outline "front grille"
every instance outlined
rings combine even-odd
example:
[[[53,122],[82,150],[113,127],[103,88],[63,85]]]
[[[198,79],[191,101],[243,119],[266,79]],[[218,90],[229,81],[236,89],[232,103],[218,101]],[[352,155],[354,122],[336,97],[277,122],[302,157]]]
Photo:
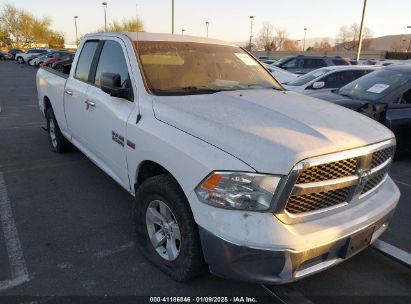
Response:
[[[341,204],[347,201],[351,187],[348,187],[340,189],[326,192],[314,193],[305,195],[295,196],[291,196],[286,206],[286,210],[290,213],[295,214],[306,212],[308,212]]]
[[[375,168],[382,164],[386,161],[391,157],[393,156],[395,150],[395,146],[393,146],[374,152],[373,154],[371,164],[371,168]]]
[[[302,184],[322,181],[345,177],[354,175],[356,171],[357,165],[357,157],[351,158],[319,165],[307,168],[300,175],[297,180],[296,184]]]
[[[366,183],[363,188],[361,192],[361,194],[364,194],[370,191],[375,188],[378,184],[380,184],[385,177],[388,172],[388,168],[386,166],[385,168],[379,171],[370,178]]]
[[[357,150],[359,151],[357,156],[353,150],[349,151],[350,158],[344,158],[344,152],[334,155],[314,158],[317,165],[305,167],[301,162],[297,168],[304,168],[293,170],[294,174],[300,174],[294,178],[295,182],[290,188],[289,197],[275,213],[285,222],[292,223],[297,221],[295,217],[291,217],[285,213],[292,215],[303,214],[305,217],[314,211],[356,201],[366,195],[379,186],[387,175],[395,150],[395,145],[392,145],[377,149],[383,145],[377,144]],[[327,158],[335,160],[340,156],[342,160],[327,162]],[[310,159],[303,162],[310,164]],[[323,163],[318,164],[319,160],[323,160]],[[347,179],[337,180],[345,177]]]

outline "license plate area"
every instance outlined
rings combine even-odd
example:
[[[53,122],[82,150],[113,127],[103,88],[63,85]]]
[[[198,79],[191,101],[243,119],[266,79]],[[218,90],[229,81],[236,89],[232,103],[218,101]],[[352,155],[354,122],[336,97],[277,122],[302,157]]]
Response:
[[[350,236],[345,245],[341,250],[339,256],[342,258],[348,258],[365,248],[370,244],[372,237],[373,234],[375,230],[375,226],[370,227]]]

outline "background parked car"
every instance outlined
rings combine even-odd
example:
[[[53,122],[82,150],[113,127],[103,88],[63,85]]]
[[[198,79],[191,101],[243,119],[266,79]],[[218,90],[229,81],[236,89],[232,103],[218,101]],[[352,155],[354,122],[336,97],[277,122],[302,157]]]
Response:
[[[296,56],[289,56],[277,61],[273,63],[276,66],[296,74],[305,74],[314,70],[324,67],[328,66],[341,65],[350,65],[349,60],[338,56],[334,57],[321,56],[301,55]]]
[[[20,49],[15,48],[11,49],[10,49],[8,53],[9,54],[11,55],[11,60],[15,60],[15,55],[18,53],[22,53],[24,52]]]
[[[348,66],[332,66],[318,69],[297,78],[285,84],[285,87],[290,90],[307,95],[320,91],[329,91],[340,88],[345,85],[381,67],[377,66],[357,65],[350,65]]]
[[[45,49],[31,49],[26,52],[21,53],[17,53],[15,56],[15,60],[19,63],[22,64],[28,62],[28,60],[32,59],[41,54],[49,52],[49,50]]]
[[[11,59],[11,55],[7,53],[1,52],[0,53],[0,60],[9,60]]]
[[[274,75],[274,76],[279,82],[283,84],[294,80],[300,76],[298,74],[294,74],[273,65],[269,65],[267,68],[270,72],[270,73]]]
[[[52,64],[52,68],[60,72],[65,74],[69,74],[70,72],[71,66],[74,59],[74,55],[76,54],[72,54],[72,56],[65,60],[59,61],[56,62]]]
[[[51,55],[53,56],[47,60],[46,59],[43,63],[44,66],[48,67],[52,67],[53,63],[60,61],[66,60],[71,58],[74,57],[74,53],[70,52],[55,52]]]
[[[368,105],[375,107],[382,105],[386,105],[385,123],[395,134],[397,138],[397,151],[411,151],[411,142],[410,138],[411,130],[411,65],[407,64],[392,64],[368,74],[348,84],[335,92],[326,92],[311,95],[311,96],[329,101],[352,109],[361,112]]]
[[[35,58],[29,60],[28,63],[29,65],[34,66],[39,66],[45,61],[51,58],[54,52],[47,52],[49,53],[41,54]]]

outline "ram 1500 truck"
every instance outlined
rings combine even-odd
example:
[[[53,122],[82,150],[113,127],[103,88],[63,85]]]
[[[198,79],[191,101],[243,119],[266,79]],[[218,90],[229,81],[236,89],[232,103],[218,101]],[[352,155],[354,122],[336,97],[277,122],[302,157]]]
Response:
[[[271,74],[255,59],[240,47],[224,42],[188,36],[140,33],[103,33],[85,35],[77,52],[69,76],[46,68],[38,69],[37,81],[39,107],[46,118],[51,150],[61,153],[70,150],[70,144],[74,145],[131,194],[136,197],[133,210],[138,248],[145,257],[175,280],[184,281],[201,274],[208,266],[211,272],[219,276],[261,283],[285,283],[310,275],[343,261],[367,247],[385,231],[401,194],[388,174],[395,148],[395,136],[386,127],[358,113],[330,103],[284,90]]]

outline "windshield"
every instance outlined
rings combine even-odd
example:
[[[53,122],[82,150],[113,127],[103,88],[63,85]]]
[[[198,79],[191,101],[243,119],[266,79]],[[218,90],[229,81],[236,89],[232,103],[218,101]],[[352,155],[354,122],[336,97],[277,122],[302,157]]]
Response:
[[[204,94],[227,90],[236,90],[270,88],[281,89],[280,86],[267,70],[260,66],[258,62],[239,47],[211,44],[186,42],[154,41],[139,41],[135,43],[142,66],[145,79],[149,89],[155,95],[173,95]]]
[[[322,68],[315,70],[297,78],[294,80],[286,84],[289,86],[299,86],[304,85],[315,79],[324,75],[329,72],[330,72],[330,70],[325,68]]]
[[[287,61],[293,58],[294,57],[287,56],[289,57],[285,57],[273,63],[274,66],[278,66],[278,67],[280,66]]]
[[[386,96],[399,87],[408,82],[411,81],[411,74],[398,71],[391,70],[385,69],[381,69],[368,74],[352,82],[341,88],[338,92],[341,95],[347,96],[353,99],[357,99],[366,100],[372,102],[377,101]]]

